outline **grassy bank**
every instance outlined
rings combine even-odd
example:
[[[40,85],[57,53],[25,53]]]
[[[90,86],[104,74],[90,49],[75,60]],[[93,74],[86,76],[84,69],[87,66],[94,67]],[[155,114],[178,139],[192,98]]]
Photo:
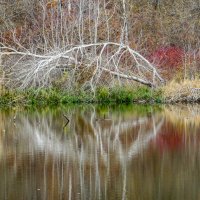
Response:
[[[153,90],[149,88],[145,87],[140,87],[136,89],[128,87],[116,87],[111,89],[106,87],[102,87],[97,89],[95,95],[90,92],[82,91],[81,90],[67,91],[54,88],[48,89],[42,89],[38,90],[30,89],[25,91],[17,90],[8,91],[1,92],[0,99],[0,107],[9,106],[29,106],[33,105],[42,106],[53,105],[86,103],[127,103],[154,103],[152,102],[161,103],[162,99],[160,90]]]
[[[68,91],[55,88],[43,89],[29,89],[24,91],[22,90],[2,90],[0,94],[0,107],[25,106],[44,106],[72,104],[89,103],[108,104],[112,103],[117,104],[126,103],[124,104],[133,103],[141,104],[144,103],[168,103],[187,102],[185,103],[200,102],[200,79],[192,80],[185,80],[178,80],[180,81],[173,80],[169,82],[161,88],[157,89],[153,89],[146,87],[142,86],[138,87],[120,87],[120,86],[112,88],[104,87],[97,88],[95,94],[85,91],[79,89],[79,90]]]
[[[184,79],[186,80],[182,80],[176,81],[178,80],[173,80],[166,84],[162,89],[162,94],[164,102],[172,103],[183,102],[189,103],[194,102],[200,102],[200,79],[188,80],[190,79]]]

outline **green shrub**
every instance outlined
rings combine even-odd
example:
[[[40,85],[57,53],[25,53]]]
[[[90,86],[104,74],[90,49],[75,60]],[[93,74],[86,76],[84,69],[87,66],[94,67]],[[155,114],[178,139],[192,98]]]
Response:
[[[107,87],[101,87],[97,89],[96,94],[96,98],[98,102],[110,102],[111,101],[109,88]]]
[[[66,91],[53,88],[49,89],[38,89],[40,90],[31,89],[24,91],[18,91],[20,90],[12,91],[8,91],[0,95],[0,106],[9,105],[7,106],[14,105],[27,105],[34,106],[32,105],[40,106],[65,104],[74,103],[74,104],[79,103],[93,103],[97,102],[102,104],[113,103],[133,103],[133,102],[137,103],[141,101],[144,102],[155,102],[159,103],[163,102],[162,94],[162,90],[152,90],[146,87],[140,87],[136,89],[129,87],[117,87],[117,86],[113,88],[101,87],[96,90],[96,94],[94,97],[93,93],[80,90],[70,91]]]
[[[12,95],[14,94],[8,91],[6,92],[2,95],[0,97],[0,104],[2,105],[9,104],[13,104],[14,103],[14,99],[15,95]]]

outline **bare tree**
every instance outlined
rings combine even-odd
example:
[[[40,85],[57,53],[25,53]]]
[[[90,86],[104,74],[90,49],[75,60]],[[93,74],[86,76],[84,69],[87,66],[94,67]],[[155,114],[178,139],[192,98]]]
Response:
[[[68,80],[65,88],[70,89],[74,88],[75,84],[80,83],[80,87],[88,87],[95,91],[95,88],[100,85],[106,85],[110,87],[117,82],[121,84],[125,81],[136,81],[148,86],[153,87],[163,82],[163,80],[158,73],[154,66],[140,54],[129,47],[129,46],[117,43],[107,42],[103,43],[85,44],[73,46],[67,46],[61,50],[50,52],[47,54],[36,54],[28,50],[19,51],[10,47],[2,46],[1,48],[1,55],[4,59],[3,68],[9,78],[8,84],[13,87],[26,88],[33,86],[34,87],[44,87],[51,86],[54,80],[62,76],[63,71],[68,72]],[[124,55],[125,58],[129,65],[124,65]],[[112,49],[112,51],[108,53],[108,49]]]
[[[6,85],[17,88],[40,87],[49,87],[62,77],[64,72],[67,77],[65,84],[65,89],[72,89],[77,86],[84,88],[89,88],[94,92],[97,86],[105,85],[111,87],[117,84],[131,83],[135,81],[148,86],[154,87],[163,82],[163,80],[154,66],[137,51],[133,50],[128,44],[128,33],[127,4],[126,0],[122,0],[122,13],[117,16],[112,16],[120,11],[119,3],[113,1],[85,0],[73,1],[75,0],[59,1],[54,1],[50,4],[43,0],[41,0],[39,7],[41,13],[32,23],[30,32],[25,31],[24,35],[22,29],[20,37],[14,30],[12,36],[12,45],[5,40],[2,41],[0,49],[1,64],[2,68],[6,75]],[[116,34],[110,23],[117,22],[120,31]],[[113,10],[108,10],[110,5]]]

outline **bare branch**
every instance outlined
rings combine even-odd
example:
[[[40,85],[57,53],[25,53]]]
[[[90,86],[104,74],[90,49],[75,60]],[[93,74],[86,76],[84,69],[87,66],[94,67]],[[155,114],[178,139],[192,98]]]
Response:
[[[37,54],[29,50],[25,50],[23,47],[21,52],[14,48],[4,46],[0,47],[0,56],[4,59],[2,64],[5,71],[9,68],[10,79],[12,79],[15,84],[12,86],[21,88],[34,87],[44,87],[51,86],[52,82],[59,78],[63,74],[58,72],[59,66],[65,66],[63,70],[65,70],[70,74],[68,83],[70,82],[71,84],[79,82],[84,85],[85,83],[89,82],[92,90],[97,86],[106,84],[105,76],[110,77],[109,82],[111,87],[111,83],[115,82],[115,77],[118,77],[118,82],[123,83],[123,79],[130,81],[135,81],[148,86],[154,87],[163,82],[163,80],[158,73],[155,67],[146,59],[140,54],[126,45],[112,42],[108,42],[104,43],[83,44],[75,46],[66,46],[65,48],[43,54]],[[124,65],[124,55],[128,58],[130,66]],[[111,52],[107,52],[109,48]]]

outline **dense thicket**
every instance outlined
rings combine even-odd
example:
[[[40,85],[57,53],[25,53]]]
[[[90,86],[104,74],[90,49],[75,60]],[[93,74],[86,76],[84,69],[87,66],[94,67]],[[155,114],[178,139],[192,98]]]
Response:
[[[71,84],[71,89],[78,85],[93,89],[99,83],[105,83],[109,86],[118,83],[122,84],[127,81],[121,81],[121,78],[135,80],[140,79],[147,85],[154,85],[155,78],[161,79],[157,72],[166,79],[170,78],[176,72],[186,77],[193,78],[198,75],[200,55],[199,49],[200,43],[200,0],[170,0],[166,1],[162,0],[139,0],[56,0],[52,1],[40,0],[17,0],[15,1],[1,1],[0,8],[1,52],[3,52],[1,61],[2,73],[10,85],[26,87],[33,86],[45,86],[62,79],[64,87]],[[43,78],[46,78],[41,84],[40,80]],[[12,53],[5,53],[5,49]],[[75,51],[71,49],[78,46]]]

